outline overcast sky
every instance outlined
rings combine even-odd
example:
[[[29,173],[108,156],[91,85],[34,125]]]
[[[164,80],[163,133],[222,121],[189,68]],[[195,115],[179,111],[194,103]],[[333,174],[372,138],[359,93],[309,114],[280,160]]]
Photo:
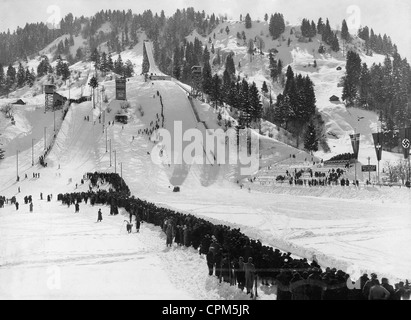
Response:
[[[376,33],[385,33],[391,37],[394,43],[398,45],[400,53],[411,61],[411,0],[405,0],[311,0],[206,0],[80,0],[0,0],[0,31],[15,30],[17,26],[24,27],[26,22],[45,22],[62,17],[71,12],[76,16],[90,16],[103,9],[132,9],[135,14],[150,8],[154,13],[164,10],[167,16],[173,14],[177,8],[193,7],[197,10],[204,10],[208,13],[223,14],[227,13],[230,18],[238,19],[240,14],[250,13],[253,20],[262,19],[265,13],[271,14],[277,12],[283,13],[286,21],[296,25],[303,17],[317,22],[318,17],[329,18],[333,29],[341,24],[342,19],[346,19],[350,27],[356,28],[360,25],[372,27]]]

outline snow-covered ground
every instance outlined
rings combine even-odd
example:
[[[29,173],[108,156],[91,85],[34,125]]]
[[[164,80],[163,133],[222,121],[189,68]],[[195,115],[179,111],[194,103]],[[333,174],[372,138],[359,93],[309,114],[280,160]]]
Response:
[[[97,208],[82,206],[80,215],[55,202],[38,201],[39,193],[47,194],[73,191],[85,172],[93,171],[121,172],[133,195],[163,205],[191,213],[213,221],[241,228],[242,232],[265,243],[310,259],[315,254],[321,265],[340,268],[355,274],[362,272],[375,272],[394,281],[411,278],[411,252],[406,247],[411,239],[411,195],[408,189],[373,188],[345,189],[340,187],[312,188],[281,186],[265,188],[254,186],[250,192],[237,186],[238,167],[230,165],[212,166],[191,165],[186,167],[153,163],[151,155],[159,151],[148,138],[137,134],[138,129],[146,129],[162,110],[157,91],[161,94],[164,103],[165,127],[173,133],[175,121],[182,121],[183,129],[198,128],[204,133],[204,127],[197,123],[185,91],[174,81],[145,82],[140,75],[127,81],[127,95],[131,106],[129,125],[116,124],[103,133],[103,125],[96,121],[100,111],[89,102],[71,107],[56,138],[55,144],[47,159],[48,167],[31,166],[33,138],[35,159],[41,154],[44,144],[42,129],[53,126],[53,115],[43,113],[35,108],[43,95],[28,99],[28,105],[20,107],[13,127],[0,115],[0,125],[7,158],[0,162],[0,194],[9,197],[16,195],[21,205],[23,195],[34,195],[35,213],[29,214],[25,205],[17,213],[11,206],[0,210],[0,298],[121,298],[144,299],[238,299],[246,297],[233,288],[218,284],[207,276],[205,259],[191,249],[165,249],[165,241],[160,230],[144,224],[141,234],[127,235],[122,227],[124,216],[105,217],[102,224],[95,224]],[[328,100],[340,75],[335,68],[343,61],[330,57],[319,60],[319,67],[328,78],[309,73],[315,83],[321,112],[328,115],[327,128],[341,137],[331,145],[333,153],[350,152],[349,131],[354,128],[364,134],[359,159],[363,162],[369,154],[376,158],[369,135],[377,126],[377,118],[369,114],[363,124],[358,119],[365,111],[347,110],[342,105],[332,105]],[[299,151],[274,139],[263,138],[263,149],[273,162],[280,162]],[[104,81],[111,111],[105,121],[112,121],[121,103],[115,99],[114,81]],[[142,40],[135,48],[122,54],[123,61],[130,59],[137,67],[138,75],[142,61]],[[216,114],[207,104],[195,103],[201,118],[211,123]],[[16,144],[19,150],[19,177],[27,173],[29,179],[16,183]],[[306,53],[294,50],[288,62],[302,60]],[[60,270],[61,290],[53,290],[54,276]],[[81,63],[75,66],[85,77],[89,66]],[[110,158],[108,140],[116,154],[116,169],[113,154]],[[172,193],[172,185],[181,185],[181,193]],[[148,50],[152,71],[158,71],[152,63],[151,46]],[[383,158],[399,159],[400,155],[384,154]],[[301,164],[308,155],[300,152],[298,159]],[[165,157],[172,157],[176,149],[165,151]],[[40,179],[31,179],[33,171],[41,173]],[[82,88],[75,86],[70,94],[78,94]],[[67,86],[63,86],[60,92],[67,96]],[[262,298],[275,298],[272,292]],[[93,121],[83,121],[88,114]],[[144,111],[143,117],[138,110],[140,105]],[[19,186],[22,194],[16,194]]]

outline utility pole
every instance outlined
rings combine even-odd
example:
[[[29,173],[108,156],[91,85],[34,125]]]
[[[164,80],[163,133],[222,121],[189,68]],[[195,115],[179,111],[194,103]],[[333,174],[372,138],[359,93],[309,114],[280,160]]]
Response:
[[[34,140],[36,139],[32,139],[32,166],[34,166]]]
[[[48,150],[47,149],[46,137],[47,127],[44,127],[44,150]]]
[[[53,110],[54,124],[54,135],[56,131],[56,124],[55,119],[56,121],[55,116],[55,108],[53,104]]]
[[[369,169],[369,179],[368,180],[370,184],[371,182],[371,176],[370,178],[371,174],[371,172]],[[368,157],[368,166],[370,166],[370,159],[372,158]]]
[[[115,164],[115,173],[117,173],[116,168],[117,170],[116,163],[116,150],[114,150],[114,154]]]
[[[18,149],[16,153],[17,155],[17,159],[16,157],[17,161],[17,166],[16,164],[17,170],[17,181],[19,181],[19,162],[18,158],[19,154],[19,150]]]
[[[110,138],[110,167],[112,166],[112,143],[111,142],[112,142]]]
[[[105,128],[106,138],[106,154],[108,151],[108,139],[107,141],[108,135],[108,128],[109,127]]]
[[[122,162],[120,163],[121,167],[121,178],[123,178],[122,173]],[[121,182],[122,184],[122,179]]]
[[[380,160],[378,159],[377,158],[378,162],[378,175],[377,173],[378,184],[380,184]],[[378,151],[379,153],[379,150],[383,147],[378,143],[376,147],[376,148]]]

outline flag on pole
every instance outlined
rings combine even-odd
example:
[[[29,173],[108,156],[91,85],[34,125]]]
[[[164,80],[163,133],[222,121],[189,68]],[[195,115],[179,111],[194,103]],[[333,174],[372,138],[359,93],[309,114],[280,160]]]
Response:
[[[401,141],[401,145],[403,149],[404,155],[404,159],[408,159],[409,157],[410,150],[411,144],[411,128],[405,128],[400,130]]]
[[[380,161],[381,161],[382,157],[383,136],[383,133],[379,132],[380,133],[374,133],[372,134],[373,136],[375,148],[377,156],[377,160]]]
[[[357,134],[350,135],[352,145],[354,153],[354,157],[357,161],[358,159],[359,148],[360,142],[360,135],[359,133]]]

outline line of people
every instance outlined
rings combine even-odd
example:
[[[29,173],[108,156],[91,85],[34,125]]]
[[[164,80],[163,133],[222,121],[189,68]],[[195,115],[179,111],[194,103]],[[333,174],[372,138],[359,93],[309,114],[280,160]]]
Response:
[[[323,270],[316,260],[310,262],[305,259],[293,258],[290,252],[286,253],[263,244],[258,240],[251,239],[237,229],[222,225],[217,225],[193,215],[180,213],[170,209],[160,207],[152,203],[130,196],[130,191],[122,178],[116,173],[87,173],[93,187],[100,183],[112,184],[110,190],[100,190],[96,192],[80,193],[63,196],[59,194],[59,198],[72,200],[88,196],[96,204],[104,204],[124,208],[130,215],[130,224],[133,216],[143,221],[153,224],[162,228],[166,235],[166,246],[178,245],[191,246],[207,257],[208,272],[217,276],[223,281],[238,286],[241,290],[245,289],[250,295],[256,287],[255,283],[256,275],[263,286],[276,285],[278,292],[277,296],[278,300],[297,299],[327,300],[334,299],[360,299],[378,298],[378,294],[382,291],[377,287],[369,292],[363,292],[364,285],[359,289],[350,289],[348,283],[350,279],[348,274],[334,268],[327,268]],[[400,297],[405,300],[411,291],[407,280],[405,284],[401,283],[397,284],[397,291],[390,295],[392,299]],[[370,288],[377,286],[376,281]],[[253,266],[244,267],[249,263]],[[384,279],[384,285],[389,280]]]

